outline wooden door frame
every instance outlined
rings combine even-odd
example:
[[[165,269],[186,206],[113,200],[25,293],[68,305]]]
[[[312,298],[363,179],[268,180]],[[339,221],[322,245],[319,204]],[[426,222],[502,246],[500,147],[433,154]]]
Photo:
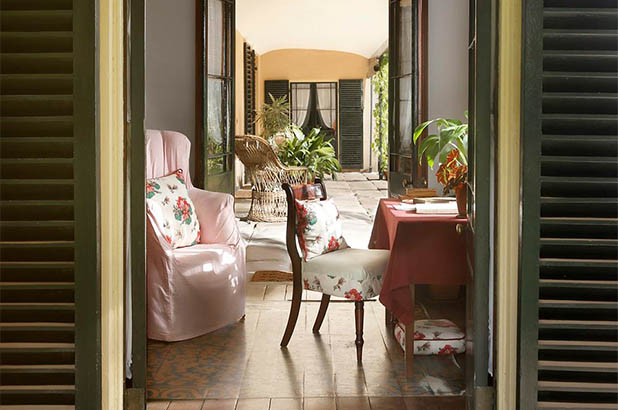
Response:
[[[417,9],[415,21],[413,18],[413,43],[417,45],[413,54],[413,71],[412,78],[413,82],[412,99],[417,102],[412,107],[413,128],[428,119],[428,16],[429,0],[414,0]],[[396,70],[397,52],[396,31],[394,30],[397,16],[392,10],[403,0],[389,0],[389,38],[388,42],[389,58],[389,87],[388,101],[389,111],[388,118],[389,128],[388,132],[389,144],[389,195],[392,195],[391,189],[392,183],[397,184],[401,183],[418,187],[426,187],[428,183],[428,166],[426,160],[417,161],[410,166],[413,168],[412,181],[390,181],[394,165],[390,158],[392,153],[390,147],[394,147],[395,133],[398,132],[395,109],[396,96],[398,92],[395,87],[395,77],[399,77]],[[417,146],[412,143],[412,163],[417,155]]]
[[[125,216],[130,229],[126,238],[129,244],[128,253],[131,263],[125,264],[131,284],[131,299],[126,301],[125,306],[131,306],[132,378],[126,396],[129,408],[133,409],[145,407],[131,407],[138,403],[145,406],[146,396],[147,350],[146,253],[145,157],[145,0],[125,0],[126,12],[125,26],[126,44],[129,49],[124,53],[128,66],[125,71],[126,99],[125,108],[126,112],[125,133],[127,137],[125,157],[126,165],[126,193],[128,200]]]
[[[525,1],[521,24],[521,80],[520,91],[521,95],[520,116],[521,137],[520,148],[522,153],[520,167],[521,172],[519,184],[521,195],[521,221],[527,221],[521,227],[519,242],[519,265],[518,280],[519,294],[512,295],[516,308],[519,301],[517,321],[518,332],[515,336],[517,374],[512,376],[512,384],[517,385],[517,394],[511,394],[516,398],[517,408],[526,409],[536,408],[537,391],[538,335],[538,291],[540,220],[540,168],[528,164],[540,164],[542,124],[541,125],[543,73],[543,2],[539,0]]]
[[[208,161],[206,128],[207,128],[207,119],[204,114],[204,109],[206,98],[208,71],[207,51],[208,43],[208,13],[207,6],[208,0],[195,0],[196,29],[195,46],[195,154],[195,174],[192,181],[197,188],[208,189],[209,184],[206,166]],[[232,134],[230,139],[225,143],[229,143],[231,155],[235,158],[234,150],[235,118],[235,74],[236,55],[235,51],[236,31],[235,21],[236,11],[236,0],[216,0],[231,7],[231,20],[233,25],[230,35],[228,47],[230,54],[229,65],[229,75],[223,72],[221,77],[228,77],[230,86],[229,94],[231,107],[229,124],[230,128],[227,132]],[[220,174],[211,175],[215,178],[231,172],[232,187],[229,193],[233,193],[235,181],[235,164],[232,160],[231,170]],[[224,161],[228,161],[228,155],[223,154]],[[224,38],[223,43],[226,48],[225,42],[229,40]],[[224,18],[227,9],[224,7]],[[227,134],[222,137],[227,139]]]
[[[472,343],[471,355],[466,360],[466,383],[467,409],[489,409],[493,403],[493,381],[489,376],[489,317],[490,313],[489,296],[493,291],[490,287],[490,279],[493,274],[492,230],[495,223],[492,221],[495,203],[492,177],[495,167],[493,160],[496,142],[495,128],[497,60],[496,44],[497,38],[495,20],[497,8],[497,0],[469,0],[469,48],[470,52],[469,65],[469,161],[471,168],[468,176],[474,187],[468,186],[468,209],[469,227],[467,231],[468,240],[472,242],[473,250],[468,255],[468,263],[471,270],[468,280],[467,293],[467,344]]]
[[[79,1],[73,3],[73,19],[74,91],[73,118],[75,198],[74,208],[75,218],[75,265],[74,270],[75,292],[75,404],[80,408],[97,410],[102,408],[102,390],[101,267],[100,228],[100,172],[99,81],[99,50],[98,46],[99,28],[99,2]]]

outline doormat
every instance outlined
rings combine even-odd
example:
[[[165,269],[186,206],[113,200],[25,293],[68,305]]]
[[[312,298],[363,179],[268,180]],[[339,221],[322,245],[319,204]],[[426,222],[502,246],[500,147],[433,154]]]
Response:
[[[265,271],[256,271],[253,276],[251,280],[253,282],[291,282],[293,279],[293,275],[291,272],[275,271],[263,270]]]

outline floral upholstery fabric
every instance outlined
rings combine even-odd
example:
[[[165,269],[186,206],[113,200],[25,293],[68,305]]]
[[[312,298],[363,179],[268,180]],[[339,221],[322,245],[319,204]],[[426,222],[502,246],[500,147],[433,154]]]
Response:
[[[327,253],[303,263],[302,268],[302,277],[305,288],[334,296],[342,297],[353,300],[364,300],[378,296],[382,287],[383,277],[389,257],[389,250],[375,250],[347,248],[333,252]]]
[[[297,234],[304,260],[306,261],[329,252],[347,248],[348,246],[342,235],[342,224],[339,212],[333,201],[329,200],[322,201],[318,200],[309,200],[307,201],[295,200],[297,215]]]
[[[148,179],[146,183],[146,199],[148,211],[161,234],[174,249],[198,244],[200,240],[200,227],[194,205],[189,196],[182,170],[178,169],[173,173],[163,177]]]
[[[455,324],[450,321],[445,319],[439,320],[423,320],[415,321],[414,344],[414,354],[421,355],[442,355],[460,353],[465,352],[465,335]],[[395,336],[401,346],[405,351],[405,328],[401,323],[397,323],[394,330]]]

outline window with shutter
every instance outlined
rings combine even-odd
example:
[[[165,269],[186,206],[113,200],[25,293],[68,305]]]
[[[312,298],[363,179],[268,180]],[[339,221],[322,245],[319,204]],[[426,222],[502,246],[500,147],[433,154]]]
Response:
[[[616,0],[534,0],[526,3],[524,10],[523,132],[522,227],[520,311],[520,364],[519,409],[613,409],[618,399],[618,155],[617,147],[618,135],[618,10]]]
[[[271,103],[270,94],[276,99],[280,98],[285,95],[288,96],[289,101],[289,80],[267,80],[263,83],[265,84],[264,103]]]
[[[66,405],[68,409],[86,402],[93,408],[100,408],[100,339],[99,274],[97,251],[97,144],[95,74],[96,3],[66,0],[3,0],[0,4],[1,15],[0,50],[0,381],[0,405],[23,405],[30,409],[49,409],[53,405]]]
[[[363,99],[362,80],[339,80],[339,87],[340,145],[340,159],[342,168],[347,169],[361,169],[363,166]]]

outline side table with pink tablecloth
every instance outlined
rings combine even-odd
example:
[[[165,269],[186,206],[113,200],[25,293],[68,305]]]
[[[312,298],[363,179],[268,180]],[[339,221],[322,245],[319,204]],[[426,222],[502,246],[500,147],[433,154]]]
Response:
[[[369,244],[370,249],[390,249],[390,255],[379,300],[389,312],[405,325],[407,335],[414,334],[414,286],[418,284],[449,285],[461,285],[466,283],[466,274],[467,270],[465,240],[464,235],[458,234],[456,227],[460,224],[467,224],[467,219],[458,217],[454,214],[418,214],[412,211],[397,210],[392,207],[400,201],[393,199],[382,199],[378,207]],[[409,376],[412,372],[412,348],[406,350],[406,362]],[[409,343],[413,343],[412,337],[408,337]]]

